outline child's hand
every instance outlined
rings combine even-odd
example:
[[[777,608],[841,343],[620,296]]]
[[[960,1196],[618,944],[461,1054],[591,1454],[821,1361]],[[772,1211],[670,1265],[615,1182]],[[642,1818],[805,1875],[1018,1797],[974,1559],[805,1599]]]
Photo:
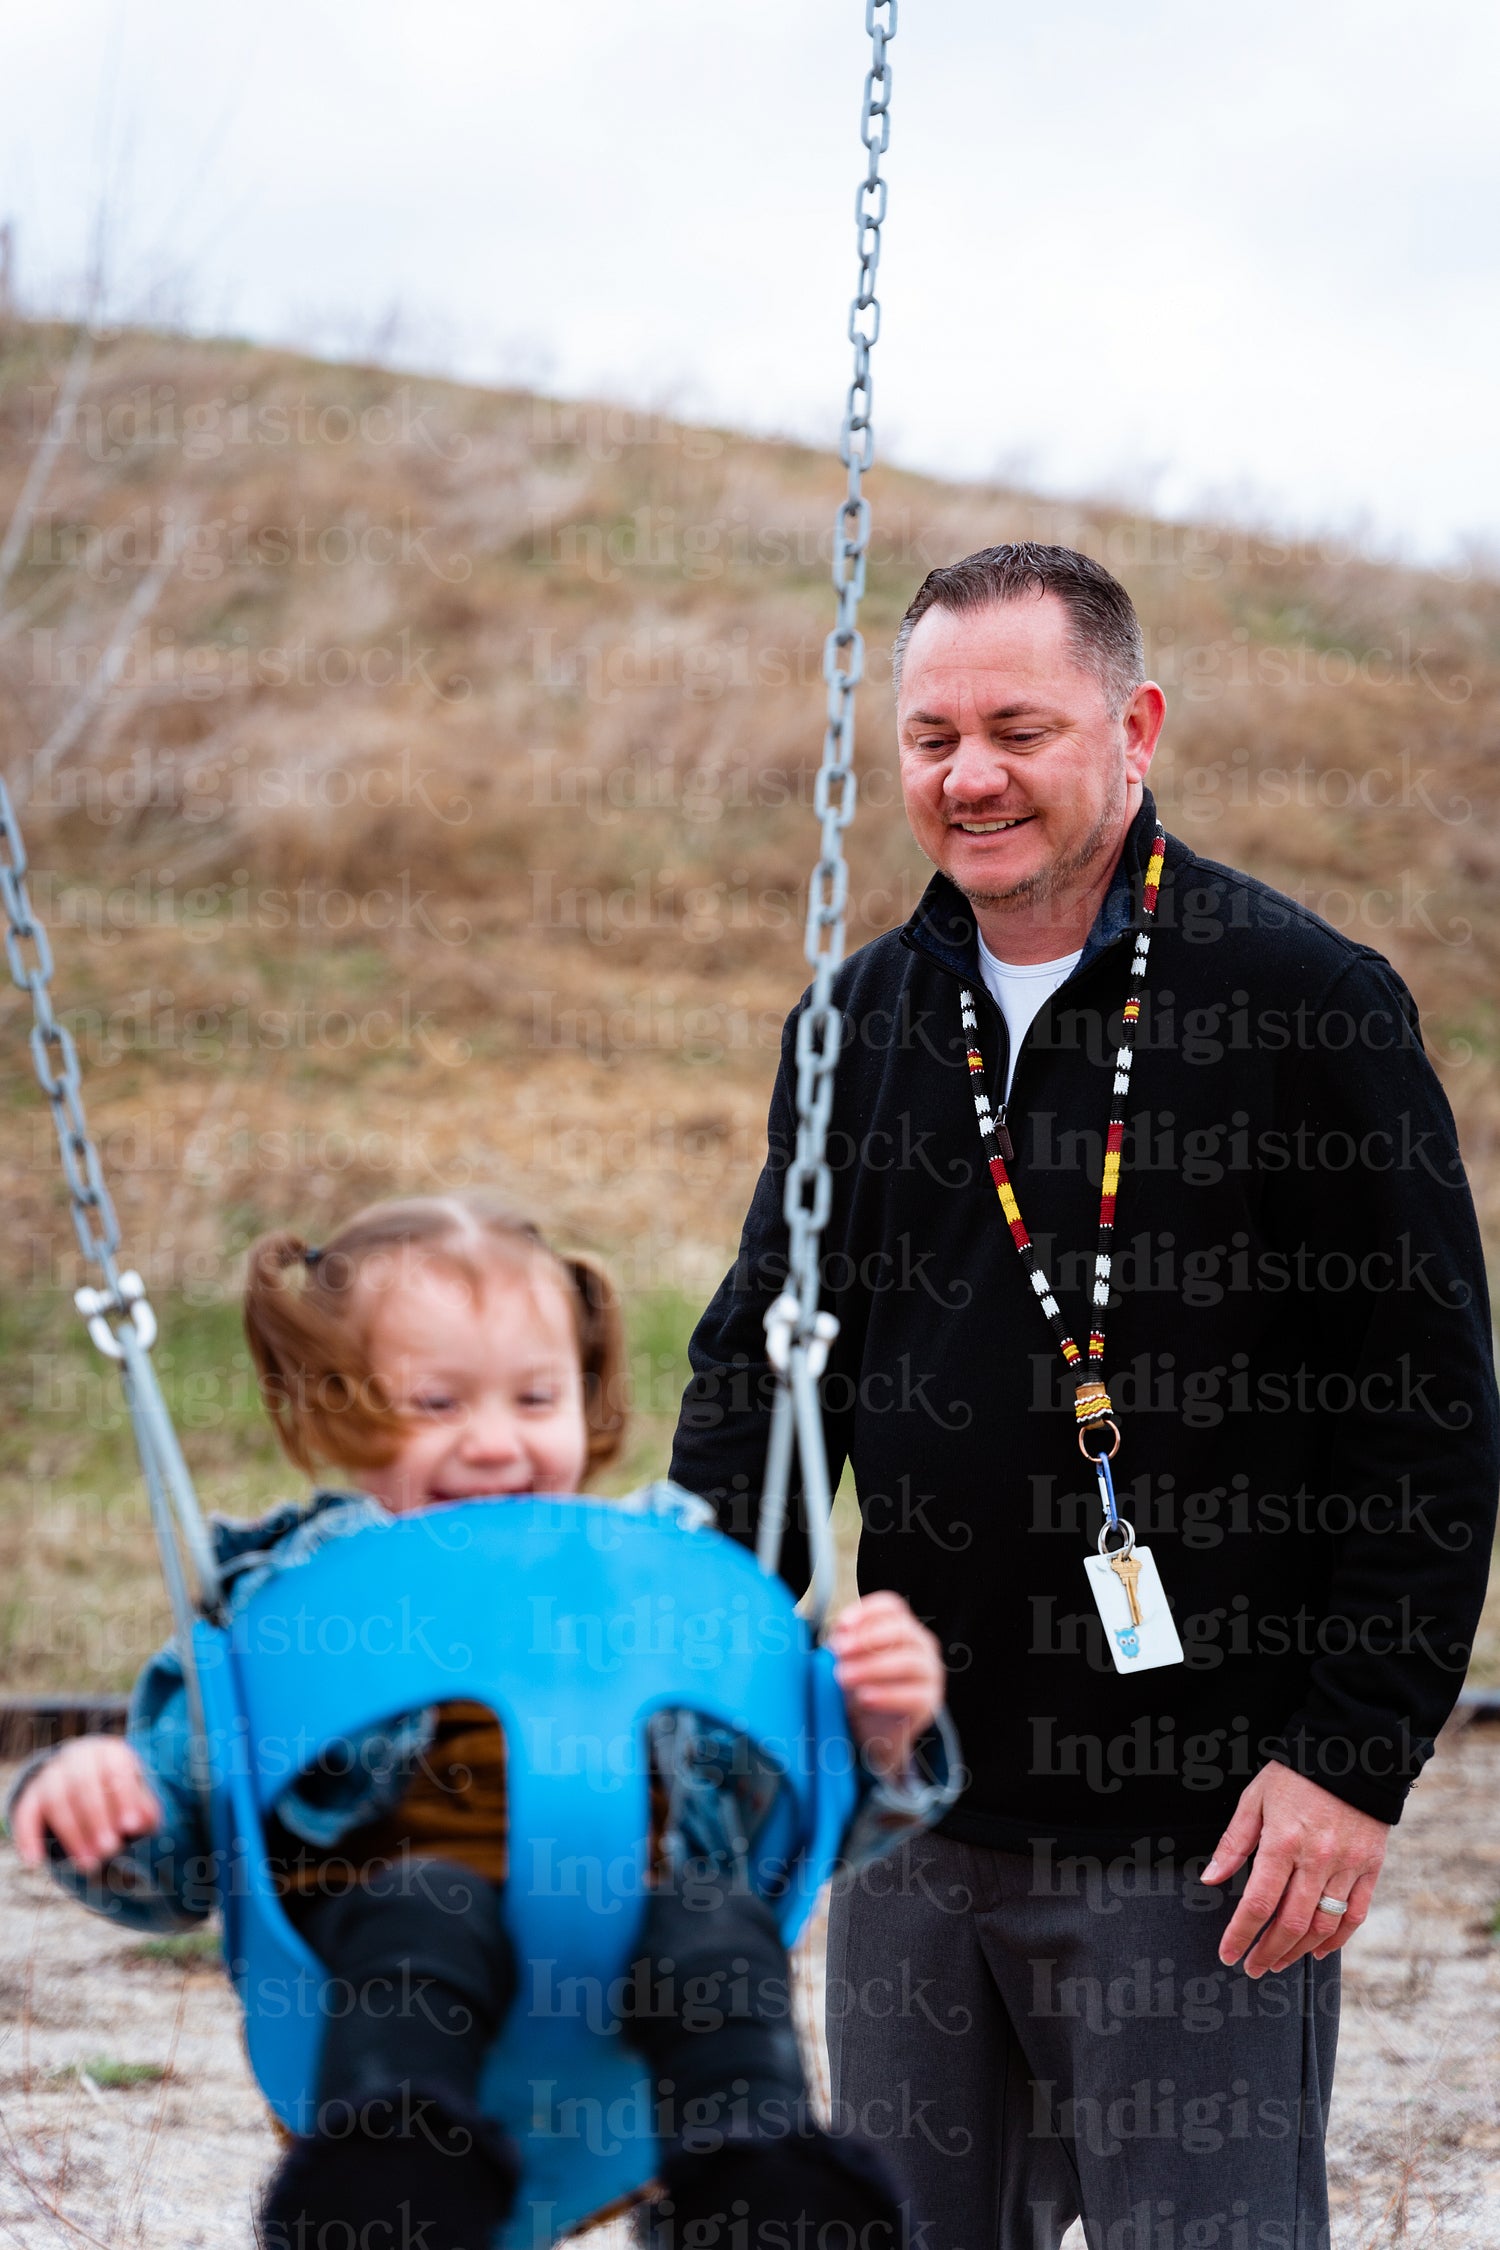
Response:
[[[827,1638],[836,1658],[835,1673],[845,1698],[851,1730],[867,1761],[885,1776],[900,1776],[906,1769],[914,1743],[926,1732],[946,1697],[946,1669],[937,1638],[917,1620],[904,1598],[891,1591],[879,1591],[854,1602],[838,1613]]]
[[[39,1867],[45,1856],[45,1831],[52,1832],[79,1870],[91,1872],[114,1855],[129,1838],[155,1832],[162,1824],[162,1810],[148,1784],[140,1758],[124,1741],[110,1737],[81,1737],[63,1746],[39,1770],[17,1800],[12,1815],[12,1837],[23,1864]]]

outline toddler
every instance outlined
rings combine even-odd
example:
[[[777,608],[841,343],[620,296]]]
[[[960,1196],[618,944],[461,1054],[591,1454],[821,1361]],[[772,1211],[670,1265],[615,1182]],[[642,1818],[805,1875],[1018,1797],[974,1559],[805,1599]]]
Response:
[[[515,2197],[513,2145],[475,2107],[484,2055],[522,1986],[497,1907],[508,1870],[504,1732],[488,1708],[460,1698],[394,1717],[355,1744],[332,1745],[278,1797],[266,1833],[268,1864],[287,1913],[350,2001],[325,2026],[314,2131],[289,2143],[261,2215],[265,2250],[287,2250],[336,2220],[357,2241],[404,2203],[430,2250],[484,2250]],[[244,1319],[263,1394],[285,1452],[305,1472],[335,1468],[342,1480],[253,1524],[214,1522],[217,1555],[231,1617],[265,1578],[362,1525],[483,1496],[581,1492],[623,1444],[623,1346],[616,1295],[592,1260],[555,1255],[532,1225],[477,1198],[423,1198],[372,1205],[316,1250],[286,1232],[263,1237],[251,1251]],[[791,2016],[787,1962],[772,1913],[748,1884],[747,1866],[783,1782],[745,1738],[682,1709],[652,1721],[652,1879],[624,2030],[657,2081],[663,2214],[699,2244],[737,2211],[770,2241],[834,2221],[873,2229],[872,2250],[898,2250],[896,2189],[872,2149],[821,2133],[810,2117]],[[99,1909],[142,1927],[176,1927],[213,1911],[212,1853],[189,1774],[184,1677],[171,1647],[149,1664],[133,1695],[127,1737],[74,1740],[32,1762],[13,1789],[9,1814],[17,1850]],[[844,1851],[856,1865],[943,1810],[956,1790],[938,1645],[898,1595],[879,1592],[844,1609],[829,1635],[860,1761],[860,1800]],[[704,1528],[713,1512],[679,1487],[658,1483],[618,1503]]]

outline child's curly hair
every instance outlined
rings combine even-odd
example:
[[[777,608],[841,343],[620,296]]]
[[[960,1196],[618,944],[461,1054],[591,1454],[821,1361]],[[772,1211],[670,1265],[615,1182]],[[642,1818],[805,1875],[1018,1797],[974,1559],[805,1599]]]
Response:
[[[363,1208],[316,1250],[295,1233],[281,1229],[257,1238],[249,1253],[243,1320],[262,1395],[284,1451],[297,1466],[313,1475],[321,1464],[352,1471],[389,1464],[399,1450],[403,1420],[385,1395],[369,1360],[370,1303],[357,1286],[368,1260],[401,1263],[408,1258],[444,1265],[478,1295],[487,1272],[501,1266],[516,1274],[548,1272],[562,1284],[572,1305],[582,1368],[588,1445],[585,1478],[618,1457],[626,1425],[624,1331],[617,1294],[605,1270],[589,1256],[557,1254],[534,1224],[497,1200],[466,1194],[383,1201]]]

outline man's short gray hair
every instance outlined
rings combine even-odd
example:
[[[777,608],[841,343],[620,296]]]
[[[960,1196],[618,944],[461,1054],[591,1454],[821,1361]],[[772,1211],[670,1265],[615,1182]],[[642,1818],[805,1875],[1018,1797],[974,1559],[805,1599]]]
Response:
[[[1069,639],[1076,661],[1099,679],[1113,717],[1118,717],[1145,676],[1144,646],[1138,616],[1126,590],[1103,566],[1076,550],[1030,542],[992,546],[929,572],[904,615],[892,646],[893,684],[898,696],[905,649],[920,618],[933,606],[961,614],[1032,596],[1057,595],[1069,612]]]

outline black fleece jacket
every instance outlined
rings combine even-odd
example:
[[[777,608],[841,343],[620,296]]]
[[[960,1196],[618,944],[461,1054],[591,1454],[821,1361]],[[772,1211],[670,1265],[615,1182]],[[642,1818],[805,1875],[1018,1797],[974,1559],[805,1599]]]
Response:
[[[841,1325],[822,1390],[832,1475],[851,1463],[861,1511],[859,1588],[897,1588],[942,1639],[971,1786],[941,1824],[951,1835],[1002,1848],[1188,1855],[1214,1844],[1242,1788],[1276,1757],[1361,1809],[1392,1823],[1460,1689],[1485,1588],[1500,1464],[1485,1268],[1450,1109],[1421,1045],[1414,1002],[1388,963],[1287,898],[1170,838],[1126,1116],[1105,1371],[1123,1440],[1116,1467],[1122,1509],[1155,1556],[1186,1653],[1184,1665],[1117,1676],[1082,1568],[1099,1528],[1097,1487],[1077,1448],[1068,1375],[1007,1230],[981,1151],[960,1023],[960,986],[975,991],[993,1107],[1004,1084],[1008,1032],[980,980],[971,908],[938,874],[909,923],[853,954],[836,981],[846,1025],[829,1140],[835,1191],[824,1243],[825,1298]],[[1085,1341],[1115,1051],[1155,807],[1147,795],[1080,961],[1023,1040],[1007,1112],[1019,1206],[1074,1336]],[[784,1172],[795,1141],[795,1010],[771,1102],[767,1157],[733,1267],[696,1328],[671,1475],[715,1502],[725,1529],[752,1539],[771,1395],[761,1320],[785,1273]],[[796,1586],[807,1576],[799,1517],[782,1564]]]

